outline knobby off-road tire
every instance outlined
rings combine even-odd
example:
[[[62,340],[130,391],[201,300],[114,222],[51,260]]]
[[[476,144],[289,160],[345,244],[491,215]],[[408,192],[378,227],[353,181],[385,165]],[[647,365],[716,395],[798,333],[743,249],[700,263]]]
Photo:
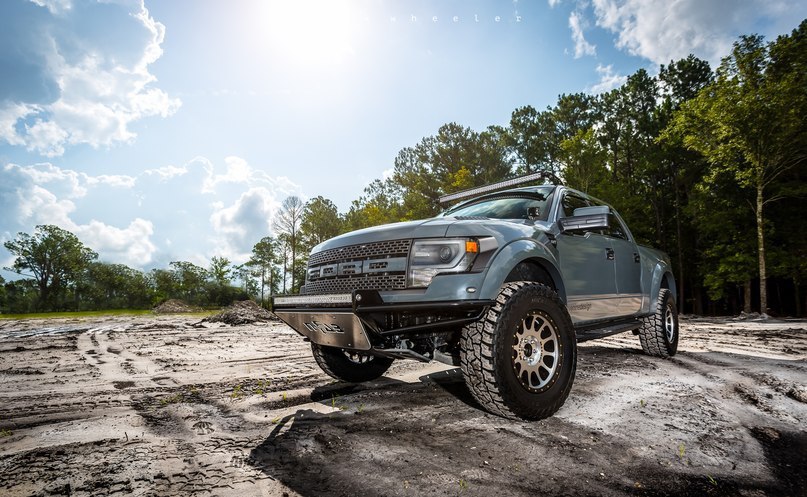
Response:
[[[566,307],[554,291],[545,285],[522,281],[505,283],[492,306],[482,319],[464,327],[461,339],[461,369],[467,385],[475,398],[485,409],[494,414],[513,419],[537,420],[551,416],[563,405],[572,387],[576,369],[576,335]]]
[[[368,355],[332,347],[323,346],[312,343],[312,352],[317,363],[324,372],[333,378],[353,383],[359,383],[373,380],[383,375],[388,370],[394,359]]]
[[[638,332],[643,352],[649,355],[660,357],[670,357],[676,355],[679,336],[679,325],[676,305],[671,293],[668,289],[661,289],[658,296],[656,312],[650,316],[643,318],[641,327]]]

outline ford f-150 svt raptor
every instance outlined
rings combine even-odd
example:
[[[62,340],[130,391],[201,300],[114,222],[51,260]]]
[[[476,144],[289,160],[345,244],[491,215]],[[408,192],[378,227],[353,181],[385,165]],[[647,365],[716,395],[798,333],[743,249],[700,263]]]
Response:
[[[311,342],[315,360],[328,375],[349,382],[370,381],[384,374],[394,359],[436,360],[460,366],[468,387],[478,402],[490,412],[512,418],[538,419],[550,416],[560,408],[571,391],[576,369],[576,342],[628,331],[636,333],[646,354],[665,357],[675,355],[679,336],[675,284],[667,254],[637,244],[619,214],[605,202],[564,186],[546,185],[513,188],[527,181],[537,182],[542,176],[537,174],[442,197],[441,203],[470,197],[432,219],[380,226],[347,233],[316,246],[310,254],[305,284],[300,295],[275,297],[274,313]]]

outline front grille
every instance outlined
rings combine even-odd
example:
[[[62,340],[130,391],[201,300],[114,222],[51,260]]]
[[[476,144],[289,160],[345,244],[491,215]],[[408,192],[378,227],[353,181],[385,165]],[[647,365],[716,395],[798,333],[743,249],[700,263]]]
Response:
[[[406,278],[404,274],[398,274],[394,275],[381,275],[383,276],[369,275],[356,277],[344,278],[325,279],[307,282],[305,286],[305,293],[309,295],[350,292],[354,290],[375,290],[384,291],[389,290],[404,289],[406,285]]]
[[[395,240],[356,245],[322,251],[311,255],[309,261],[309,267],[330,263],[373,258],[400,256],[407,256],[411,245],[411,240],[406,239],[404,240]]]
[[[406,263],[412,240],[393,240],[350,246],[327,250],[310,256],[308,267],[308,276],[304,292],[311,295],[349,292],[353,290],[376,290],[380,291],[406,289]]]

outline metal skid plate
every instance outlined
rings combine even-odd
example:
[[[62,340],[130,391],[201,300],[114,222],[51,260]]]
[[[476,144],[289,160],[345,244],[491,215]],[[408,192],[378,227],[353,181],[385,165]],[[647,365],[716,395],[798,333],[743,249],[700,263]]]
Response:
[[[275,314],[296,331],[309,339],[314,343],[321,345],[356,350],[369,350],[371,345],[364,326],[359,317],[350,312],[309,312],[276,310]]]

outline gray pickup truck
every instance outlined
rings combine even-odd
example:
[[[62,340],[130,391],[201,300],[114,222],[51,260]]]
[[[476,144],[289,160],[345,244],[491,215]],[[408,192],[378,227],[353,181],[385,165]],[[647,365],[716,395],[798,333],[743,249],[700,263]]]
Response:
[[[644,353],[665,358],[677,353],[678,331],[675,282],[667,254],[637,244],[619,214],[609,204],[570,188],[552,185],[513,187],[539,178],[538,174],[442,197],[443,203],[465,199],[435,218],[380,226],[346,233],[316,246],[310,254],[305,284],[300,295],[276,297],[273,301],[275,314],[311,342],[314,358],[328,375],[349,382],[367,382],[384,374],[394,359],[436,360],[459,366],[469,389],[477,401],[490,412],[510,418],[541,419],[556,413],[568,396],[576,374],[577,342],[628,331],[638,335]]]

